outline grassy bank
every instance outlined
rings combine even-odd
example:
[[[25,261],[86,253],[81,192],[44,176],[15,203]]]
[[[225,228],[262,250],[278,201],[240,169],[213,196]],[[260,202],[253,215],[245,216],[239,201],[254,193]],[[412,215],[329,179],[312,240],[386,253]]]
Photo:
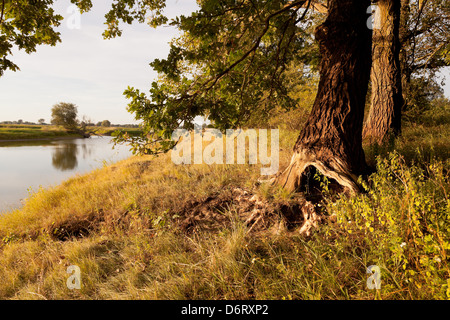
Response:
[[[0,141],[27,140],[43,140],[47,139],[70,138],[79,138],[83,136],[81,134],[68,132],[64,129],[58,126],[40,125],[0,125]],[[131,135],[138,135],[141,129],[135,128],[109,127],[93,127],[88,129],[88,131],[92,131],[99,135],[110,136],[114,132],[118,130],[127,132]]]
[[[65,130],[54,126],[26,125],[0,125],[0,141],[21,140],[30,140],[62,138],[79,137],[81,136],[79,134],[69,133]]]
[[[199,165],[177,166],[172,163],[169,154],[157,157],[135,157],[71,179],[58,186],[31,194],[23,209],[0,216],[0,298],[7,299],[444,299],[450,298],[450,274],[449,265],[450,241],[449,124],[408,124],[400,137],[388,148],[366,147],[368,161],[379,168],[366,184],[367,192],[356,197],[322,202],[326,220],[310,237],[298,236],[299,225],[285,218],[286,212],[295,207],[296,197],[258,182],[259,165]],[[243,205],[233,193],[236,188],[247,191],[265,205],[264,226],[256,229],[242,219]],[[282,131],[280,139],[280,168],[287,165],[298,132]],[[72,264],[81,268],[81,290],[69,290],[66,285],[67,269]],[[375,264],[381,268],[381,290],[368,290],[366,268]]]

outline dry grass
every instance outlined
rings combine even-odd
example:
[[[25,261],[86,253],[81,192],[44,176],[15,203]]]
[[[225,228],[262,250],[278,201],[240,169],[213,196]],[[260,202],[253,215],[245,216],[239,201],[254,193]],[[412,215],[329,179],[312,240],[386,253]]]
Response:
[[[56,187],[40,190],[30,196],[24,208],[0,216],[0,299],[372,299],[376,297],[404,299],[445,297],[447,276],[441,269],[428,283],[426,277],[417,279],[422,291],[407,284],[403,269],[390,269],[390,246],[382,247],[375,237],[366,237],[367,229],[351,233],[339,223],[323,225],[318,232],[307,238],[283,231],[277,233],[261,232],[250,235],[232,203],[223,213],[231,223],[213,231],[183,232],[177,227],[175,212],[191,203],[225,191],[235,186],[251,189],[269,201],[288,201],[291,195],[262,186],[254,187],[259,175],[259,165],[173,165],[168,154],[157,157],[135,157],[71,179]],[[378,294],[366,288],[366,267],[376,262],[391,271],[391,275],[382,278],[383,290]],[[286,166],[290,159],[292,142],[296,139],[297,132],[283,131],[280,137],[280,167]],[[437,205],[448,206],[449,200],[439,189],[448,190],[448,176],[439,180],[443,186],[433,186],[434,180],[430,180],[427,196]],[[69,290],[66,285],[67,269],[72,264],[81,268],[81,290]],[[411,129],[397,142],[400,149],[413,148],[404,141],[412,141],[416,131]],[[424,137],[415,144],[436,146],[435,139]],[[394,201],[408,201],[411,194],[399,192]],[[427,248],[419,247],[411,262],[419,255],[428,256]],[[336,208],[334,214],[344,216],[344,209]],[[376,211],[379,202],[366,204]],[[356,200],[353,204],[344,203],[341,207],[359,205]],[[445,157],[448,148],[438,154]],[[359,201],[367,201],[369,196],[363,196]],[[439,137],[437,145],[444,142]],[[393,243],[402,240],[392,238]]]

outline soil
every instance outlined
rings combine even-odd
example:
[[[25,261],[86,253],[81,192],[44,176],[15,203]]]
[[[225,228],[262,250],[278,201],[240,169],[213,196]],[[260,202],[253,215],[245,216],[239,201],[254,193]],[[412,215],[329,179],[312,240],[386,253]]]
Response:
[[[318,212],[318,208],[304,198],[300,197],[289,202],[280,202],[268,201],[260,196],[248,190],[241,188],[235,188],[228,190],[223,190],[222,192],[200,201],[193,201],[172,213],[179,228],[183,232],[190,233],[201,230],[217,230],[227,226],[237,219],[243,222],[248,228],[248,233],[264,231],[268,230],[272,233],[279,233],[280,231],[297,232],[309,236],[312,230],[323,220],[323,216]]]

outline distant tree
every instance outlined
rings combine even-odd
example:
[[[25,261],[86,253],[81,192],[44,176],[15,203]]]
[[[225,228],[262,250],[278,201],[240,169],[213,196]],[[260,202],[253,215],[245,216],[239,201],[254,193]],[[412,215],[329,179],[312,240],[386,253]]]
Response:
[[[45,124],[45,119],[42,118],[38,120],[38,123],[41,125]]]
[[[111,122],[108,120],[104,120],[103,122],[102,120],[101,126],[105,127],[109,127],[111,126]]]
[[[23,120],[21,119],[20,118],[17,122],[17,124],[23,124]]]
[[[94,124],[92,119],[90,119],[87,115],[83,115],[81,119],[82,123],[83,123],[87,126],[95,126],[95,124]]]
[[[77,107],[74,103],[70,103],[60,102],[62,103],[55,104],[52,108],[52,116],[51,123],[55,125],[63,126],[65,129],[70,130],[76,129],[78,124],[77,117]]]
[[[86,130],[87,124],[86,122],[82,121],[80,123],[80,129],[84,131]]]
[[[81,120],[80,123],[80,128],[82,131],[86,131],[87,126],[88,126],[90,121],[92,121],[87,117],[89,116],[83,115]]]
[[[100,121],[96,123],[96,126],[100,127],[101,125],[102,127],[102,121],[101,123]]]

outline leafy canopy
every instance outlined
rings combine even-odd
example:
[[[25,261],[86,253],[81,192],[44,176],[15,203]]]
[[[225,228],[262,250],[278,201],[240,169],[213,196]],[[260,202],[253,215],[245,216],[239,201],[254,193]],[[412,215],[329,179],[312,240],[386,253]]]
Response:
[[[198,0],[199,9],[188,16],[182,15],[171,20],[169,24],[181,31],[181,35],[170,43],[170,51],[166,59],[157,59],[150,64],[159,74],[158,80],[153,82],[148,94],[130,87],[124,93],[130,101],[128,110],[135,114],[136,120],[143,120],[144,136],[134,137],[119,134],[117,141],[130,141],[138,153],[154,153],[163,152],[173,147],[175,142],[171,140],[173,130],[180,127],[188,129],[194,129],[194,120],[199,116],[207,117],[219,129],[233,128],[244,124],[254,112],[267,113],[277,106],[287,109],[294,107],[296,102],[288,93],[289,82],[285,73],[290,62],[316,58],[317,55],[308,54],[313,43],[310,30],[312,22],[304,18],[311,19],[311,11],[307,11],[312,1],[260,0],[251,1],[221,0]],[[160,18],[158,23],[166,19]]]
[[[20,68],[8,58],[12,53],[13,46],[28,53],[34,52],[39,44],[55,45],[60,39],[60,34],[54,30],[60,23],[63,17],[56,15],[52,7],[53,1],[49,0],[30,0],[0,0],[0,77],[7,70],[17,71]]]
[[[244,125],[252,114],[269,114],[274,108],[289,109],[296,105],[296,99],[288,92],[292,86],[292,74],[306,75],[311,74],[309,67],[318,65],[318,53],[312,34],[313,28],[324,15],[316,15],[311,9],[321,7],[326,14],[326,0],[197,0],[199,8],[188,16],[182,15],[171,20],[164,16],[165,0],[112,0],[111,10],[105,14],[106,29],[102,35],[107,39],[121,35],[120,23],[130,24],[135,21],[148,24],[153,27],[169,24],[179,29],[182,35],[172,41],[170,52],[166,59],[157,59],[150,64],[159,74],[158,80],[153,82],[148,93],[130,87],[124,93],[131,101],[128,108],[138,120],[143,120],[144,136],[132,138],[125,135],[119,135],[116,141],[130,141],[137,152],[150,153],[165,151],[172,147],[171,134],[174,129],[180,127],[192,129],[196,116],[207,116],[219,130]],[[19,68],[9,58],[14,47],[31,53],[41,44],[54,45],[60,41],[60,34],[55,30],[63,19],[52,10],[53,0],[0,0],[0,76],[8,69],[15,71]],[[427,0],[415,2],[405,1],[410,5],[406,15],[406,30],[402,43],[407,53],[408,67],[413,77],[427,71],[433,74],[435,70],[450,63],[448,34],[449,30],[448,0]],[[70,0],[84,13],[92,8],[92,0]]]
[[[55,12],[53,8],[54,0],[0,0],[0,77],[7,70],[18,71],[19,67],[10,59],[13,49],[23,50],[28,53],[35,52],[38,45],[49,45],[53,46],[61,41],[60,33],[55,30],[61,23],[63,17]],[[110,12],[105,15],[107,28],[103,35],[107,38],[121,35],[121,31],[118,27],[120,21],[130,23],[134,20],[144,23],[149,10],[153,12],[153,17],[147,21],[152,26],[157,26],[168,20],[160,14],[165,5],[165,0],[145,0],[141,1],[129,0],[115,0],[112,5]],[[82,13],[89,11],[92,7],[92,0],[71,0],[71,2],[77,5]]]
[[[447,0],[426,0],[418,2],[410,0],[403,3],[401,39],[405,63],[402,71],[405,75],[408,81],[403,83],[402,89],[405,94],[406,99],[406,103],[403,109],[403,116],[411,119],[415,119],[426,110],[431,108],[432,100],[443,96],[442,86],[439,82],[439,71],[444,67],[450,66],[450,2]]]
[[[295,100],[288,93],[289,81],[284,73],[288,64],[306,58],[316,59],[318,55],[311,55],[309,51],[313,42],[311,35],[311,10],[304,10],[319,1],[303,0],[197,0],[199,9],[188,16],[181,15],[170,21],[164,16],[165,0],[113,0],[110,11],[106,15],[104,38],[112,38],[121,35],[120,23],[147,22],[152,28],[168,23],[181,31],[181,36],[172,41],[168,58],[154,61],[150,64],[159,74],[158,80],[153,82],[148,95],[134,88],[128,88],[124,93],[130,100],[129,111],[134,113],[137,120],[144,120],[144,136],[135,138],[122,135],[116,140],[132,142],[136,151],[146,153],[165,151],[172,147],[171,134],[177,127],[193,128],[196,116],[207,116],[219,130],[244,124],[251,114],[257,110],[262,114],[267,113],[276,106],[287,109],[295,106]],[[17,70],[17,66],[8,59],[14,45],[29,52],[35,51],[37,45],[44,44],[55,45],[60,39],[60,34],[54,30],[63,18],[52,10],[53,0],[32,1],[16,0],[0,0],[3,5],[1,20],[0,56],[2,60],[0,71],[8,69]],[[70,0],[83,12],[91,10],[93,0]]]

